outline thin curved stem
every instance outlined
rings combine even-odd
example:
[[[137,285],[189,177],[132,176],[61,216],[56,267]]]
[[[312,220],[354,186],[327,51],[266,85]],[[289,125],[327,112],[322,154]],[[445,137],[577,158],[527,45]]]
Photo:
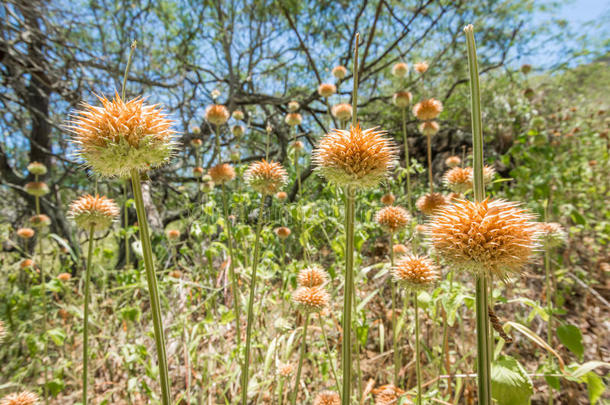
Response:
[[[295,405],[297,397],[301,374],[303,361],[305,356],[306,348],[306,344],[307,330],[310,316],[309,312],[305,317],[305,321],[304,323],[300,354],[295,383],[292,399],[292,405]]]
[[[434,193],[433,176],[432,166],[431,149],[431,135],[427,134],[427,151],[428,167],[429,181],[430,193]]]
[[[94,233],[95,225],[91,224],[89,231],[89,238],[87,260],[86,266],[85,283],[84,308],[83,340],[83,365],[82,386],[83,384],[82,399],[83,405],[87,405],[88,370],[88,325],[89,311],[90,289],[91,268],[94,240]]]
[[[237,346],[240,347],[241,337],[240,314],[240,303],[238,285],[238,280],[235,271],[233,245],[232,226],[229,216],[228,211],[227,194],[225,185],[223,181],[222,186],[222,196],[225,227],[230,260],[229,265],[229,271],[232,284],[232,289],[236,322],[236,336]]]
[[[553,305],[552,298],[553,296],[552,279],[550,261],[550,249],[546,247],[544,258],[545,271],[546,285],[546,299],[548,316],[547,331],[547,342],[550,347],[553,347],[552,337],[553,325]],[[549,384],[549,391],[548,404],[553,405],[554,401],[553,394],[553,389]],[[551,361],[551,357],[549,354],[549,361]]]
[[[406,108],[402,108],[402,124],[403,138],[403,142],[405,153],[405,157],[406,179],[406,187],[408,203],[409,212],[413,212],[411,192],[410,175],[410,160],[408,142],[406,126]]]
[[[321,316],[318,316],[318,318],[320,326],[323,336],[327,352],[328,352],[328,357],[331,368],[335,382],[336,389],[338,394],[341,395],[341,391],[340,387],[339,382],[331,353],[330,347],[328,341],[328,339],[325,330],[324,324],[323,324]]]
[[[398,350],[397,315],[396,313],[397,309],[397,298],[396,283],[390,278],[391,285],[392,307],[392,331],[394,363],[394,386],[399,387],[398,379],[400,367],[400,358]],[[392,269],[394,266],[393,237],[393,233],[390,233],[389,237],[390,253],[390,263]]]
[[[418,296],[417,291],[414,291],[413,295],[415,314],[415,356],[416,366],[417,388],[417,405],[422,405],[422,381],[420,347],[420,326],[419,322],[418,305]]]
[[[43,255],[42,236],[40,231],[38,238],[39,260],[38,266],[41,280],[41,293],[43,309],[43,335],[44,355],[44,359],[42,360],[43,366],[44,382],[43,393],[45,405],[48,405],[49,401],[48,396],[48,368],[47,364],[48,352],[48,338],[47,333],[48,317],[45,274],[44,274],[42,265]],[[40,197],[36,196],[35,199],[35,203],[36,215],[40,215],[41,212],[40,207]],[[37,174],[35,180],[38,181],[38,176]]]

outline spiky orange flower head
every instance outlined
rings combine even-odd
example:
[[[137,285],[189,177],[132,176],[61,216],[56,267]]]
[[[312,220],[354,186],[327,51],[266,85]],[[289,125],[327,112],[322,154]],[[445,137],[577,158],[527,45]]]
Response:
[[[235,178],[235,171],[232,165],[225,163],[220,164],[216,165],[209,169],[208,173],[212,180],[216,184],[222,184],[232,180]]]
[[[244,119],[244,113],[240,110],[234,110],[232,114],[232,116],[234,119],[239,121]]]
[[[124,176],[129,175],[131,170],[143,171],[160,166],[168,161],[176,147],[175,133],[171,128],[174,121],[167,119],[159,105],[146,105],[140,97],[124,102],[116,92],[113,100],[98,96],[102,106],[97,107],[84,103],[82,110],[76,112],[69,128],[74,134],[73,141],[78,147],[77,152],[95,172],[107,177]]]
[[[181,233],[180,231],[175,229],[171,229],[166,232],[167,238],[171,241],[177,241],[180,237]]]
[[[408,247],[403,244],[396,244],[393,246],[393,250],[394,254],[400,255],[405,254],[408,252]]]
[[[319,95],[325,98],[331,97],[332,95],[336,93],[336,86],[333,84],[327,83],[323,83],[319,85],[318,90]]]
[[[287,238],[291,235],[291,230],[287,227],[276,227],[274,231],[279,238],[283,240]]]
[[[422,134],[426,136],[434,136],[439,131],[440,127],[440,125],[435,121],[425,121],[419,125],[419,129]]]
[[[461,159],[457,156],[450,156],[445,160],[445,164],[449,167],[451,168],[459,166],[461,162]]]
[[[341,405],[341,400],[339,394],[335,392],[326,390],[318,393],[314,399],[313,405]]]
[[[191,146],[195,148],[199,148],[201,147],[203,143],[201,139],[197,138],[192,138],[190,142]]]
[[[443,109],[443,106],[441,102],[433,98],[429,98],[431,99],[426,99],[416,104],[413,108],[413,113],[419,120],[426,121],[436,119]]]
[[[297,126],[301,124],[302,122],[302,118],[301,114],[295,112],[291,112],[286,115],[285,119],[285,123],[289,125],[290,126]]]
[[[67,273],[63,272],[65,273],[60,273],[57,277],[57,279],[63,282],[65,282],[70,281],[70,280],[72,277],[70,273]]]
[[[485,184],[490,183],[495,175],[496,171],[492,166],[488,166],[486,164],[483,168],[483,179]]]
[[[418,224],[417,226],[416,224],[415,230],[418,234],[422,234],[422,235],[426,232],[427,228],[426,226],[422,224]]]
[[[192,170],[193,176],[197,178],[199,178],[203,176],[204,172],[204,168],[202,167],[194,167]]]
[[[347,74],[347,70],[344,66],[340,65],[337,66],[336,66],[332,69],[332,73],[335,78],[340,80],[345,78],[345,77]]]
[[[36,181],[38,182],[29,182],[25,184],[25,191],[29,194],[33,196],[41,197],[49,193],[51,191],[50,190],[48,186],[45,182]]]
[[[293,366],[289,363],[283,363],[285,364],[281,364],[278,368],[278,371],[279,375],[283,377],[287,377],[290,376],[293,370]]]
[[[276,194],[276,198],[281,201],[282,201],[286,200],[288,196],[286,192],[281,191],[277,193]]]
[[[223,105],[218,104],[214,104],[207,107],[205,111],[205,118],[209,123],[220,126],[226,123],[230,119],[230,114],[227,108]]]
[[[541,223],[537,223],[536,225],[538,237],[542,244],[546,248],[551,248],[563,245],[567,239],[567,235],[564,229],[561,224],[553,222],[543,222]]]
[[[392,68],[392,75],[398,78],[403,78],[407,75],[409,68],[407,64],[403,62],[399,62],[399,63],[394,64]]]
[[[45,175],[47,172],[47,168],[43,163],[37,162],[31,162],[27,167],[27,169],[30,173],[34,175],[41,176]]]
[[[422,74],[426,72],[428,70],[429,66],[427,62],[426,61],[422,61],[414,64],[414,68],[418,73]]]
[[[435,193],[429,193],[422,196],[416,201],[416,206],[419,211],[426,215],[430,215],[443,206],[447,203],[446,199],[442,194],[434,192]]]
[[[444,184],[451,190],[457,193],[463,194],[463,193],[472,188],[472,168],[470,167],[463,168],[459,167],[453,167],[444,174],[443,179]]]
[[[0,405],[34,405],[39,402],[39,398],[37,394],[27,391],[22,392],[9,394],[0,400]]]
[[[438,270],[431,259],[426,256],[409,255],[405,255],[398,261],[392,270],[392,274],[395,281],[411,289],[419,289],[424,288],[437,281],[440,277]]]
[[[346,103],[343,103],[333,106],[332,111],[332,115],[341,121],[348,121],[352,116],[353,110],[351,104]]]
[[[533,217],[527,210],[520,208],[518,204],[502,200],[493,200],[487,199],[481,202],[473,202],[466,200],[457,200],[439,209],[429,223],[427,232],[435,252],[444,259],[446,263],[454,268],[472,271],[482,274],[491,274],[500,279],[506,279],[510,273],[517,273],[528,260],[536,246],[536,225],[532,222]]]
[[[375,405],[390,405],[399,404],[398,398],[403,395],[407,392],[397,387],[392,384],[388,384],[372,390],[372,392],[375,398]],[[405,404],[412,404],[408,400]]]
[[[400,207],[396,206],[387,206],[378,211],[375,217],[375,221],[384,229],[389,232],[392,233],[399,231],[405,227],[411,219],[409,213],[404,209]]]
[[[387,205],[391,205],[393,204],[395,200],[395,196],[391,193],[387,193],[383,195],[380,200],[382,204]]]
[[[301,286],[296,289],[292,298],[295,303],[300,310],[307,313],[312,313],[319,312],[328,305],[330,298],[329,294],[321,286],[315,287],[311,287]]]
[[[300,108],[300,104],[298,102],[293,100],[288,103],[288,111],[291,112],[295,112]]]
[[[279,162],[267,161],[263,159],[263,160],[251,163],[245,173],[244,177],[249,185],[256,191],[264,195],[270,195],[276,193],[287,182],[287,172]]]
[[[119,208],[113,200],[103,196],[84,195],[72,202],[69,208],[69,215],[76,223],[80,228],[89,229],[92,225],[95,230],[102,230],[108,228],[118,216],[120,212]]]
[[[397,107],[401,108],[405,108],[409,106],[412,100],[412,93],[408,91],[399,91],[393,94],[393,102]]]
[[[299,141],[294,141],[296,142],[293,142],[292,146],[294,149],[299,151],[304,149],[304,145],[303,142]]]
[[[34,268],[35,264],[36,263],[32,260],[30,259],[23,259],[20,263],[20,268],[23,269],[27,269]]]
[[[241,137],[245,132],[245,129],[243,125],[237,124],[235,125],[233,125],[231,129],[233,135],[237,138]]]
[[[25,227],[27,228],[19,228],[16,233],[17,233],[18,236],[24,239],[28,239],[32,238],[35,234],[35,232],[33,229],[29,228]]]
[[[35,215],[29,218],[30,225],[41,228],[46,227],[51,225],[51,220],[47,215],[43,214],[38,214],[40,215]]]
[[[297,282],[299,286],[308,287],[317,287],[322,286],[328,282],[328,276],[326,272],[320,266],[314,265],[301,270],[298,274],[297,278]]]
[[[397,159],[397,151],[393,142],[385,137],[386,132],[373,128],[362,130],[358,124],[348,130],[334,129],[322,138],[313,152],[313,160],[319,173],[328,180],[340,186],[351,186],[358,189],[370,188],[377,186],[379,182],[387,176]]]

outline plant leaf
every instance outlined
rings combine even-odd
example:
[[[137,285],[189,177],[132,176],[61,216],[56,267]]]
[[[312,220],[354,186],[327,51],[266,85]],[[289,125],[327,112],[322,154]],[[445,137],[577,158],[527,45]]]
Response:
[[[492,397],[497,401],[499,405],[530,405],[530,397],[533,393],[533,385],[529,377],[526,372],[518,361],[512,357],[508,356],[502,356],[496,361],[492,363],[491,373],[492,385]]]
[[[576,326],[570,324],[566,324],[558,327],[556,332],[559,339],[562,344],[567,347],[570,351],[578,356],[581,361],[584,354],[584,346],[582,340],[582,335],[580,331]]]

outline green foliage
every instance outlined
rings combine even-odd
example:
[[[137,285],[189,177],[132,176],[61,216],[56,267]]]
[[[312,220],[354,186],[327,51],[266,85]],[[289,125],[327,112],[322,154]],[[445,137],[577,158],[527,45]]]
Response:
[[[492,363],[492,393],[493,399],[497,401],[499,405],[530,405],[530,398],[533,393],[533,384],[522,365],[515,359],[510,356],[501,356]]]

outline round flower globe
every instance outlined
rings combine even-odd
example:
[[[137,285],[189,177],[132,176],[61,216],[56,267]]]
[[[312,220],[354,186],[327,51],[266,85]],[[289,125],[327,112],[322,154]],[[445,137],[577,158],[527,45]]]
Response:
[[[44,214],[39,214],[41,215],[35,215],[29,218],[29,221],[32,226],[40,228],[47,227],[51,225],[51,220],[48,216]]]
[[[537,236],[538,239],[546,249],[560,246],[564,244],[567,239],[567,235],[563,227],[559,223],[549,222],[544,222],[536,224]]]
[[[435,121],[425,121],[419,125],[419,128],[420,132],[426,136],[433,136],[438,132],[440,128],[439,124]]]
[[[205,111],[205,119],[210,123],[219,126],[225,124],[229,120],[230,116],[228,109],[223,105],[215,104],[207,107]]]
[[[246,182],[256,191],[264,195],[271,195],[276,193],[287,182],[287,173],[281,164],[277,162],[267,161],[263,159],[263,160],[251,163],[244,175]]]
[[[387,193],[382,196],[380,200],[382,204],[387,205],[389,205],[388,206],[393,204],[395,200],[395,196],[391,193]]]
[[[195,178],[199,178],[203,176],[204,172],[204,168],[202,167],[194,167],[192,170],[193,175]]]
[[[39,398],[37,394],[26,391],[21,392],[9,394],[0,400],[0,405],[34,405],[38,404]]]
[[[35,267],[35,263],[33,260],[29,259],[23,259],[20,263],[20,268],[23,270],[28,269],[32,269]]]
[[[422,74],[426,72],[428,70],[429,66],[427,62],[426,61],[422,61],[414,64],[414,68],[418,73]]]
[[[443,109],[443,106],[441,102],[433,98],[431,98],[422,101],[416,104],[413,108],[413,113],[419,120],[426,121],[436,119]]]
[[[285,123],[289,125],[290,126],[296,126],[301,124],[302,120],[302,118],[301,114],[294,112],[290,113],[288,113],[285,118]]]
[[[323,391],[318,393],[314,399],[313,405],[341,405],[341,399],[338,393],[331,391]]]
[[[454,167],[445,173],[443,177],[443,181],[447,188],[457,193],[463,194],[464,193],[472,188],[472,168],[470,167],[464,168],[458,167]]]
[[[404,78],[408,73],[409,68],[407,64],[403,62],[399,62],[399,63],[394,64],[392,68],[392,75],[396,77],[397,78]]]
[[[50,190],[47,184],[43,182],[29,182],[25,184],[25,191],[32,196],[41,197],[49,193],[51,191]]]
[[[72,202],[69,208],[69,215],[76,223],[80,227],[84,229],[88,229],[92,227],[95,230],[102,230],[107,229],[118,216],[120,212],[119,208],[113,200],[103,196],[84,195]]]
[[[191,146],[195,148],[199,148],[201,147],[203,143],[201,139],[197,138],[192,138],[190,142]]]
[[[396,244],[393,246],[393,250],[394,254],[399,255],[405,254],[408,253],[408,247],[403,244]]]
[[[400,207],[394,206],[387,206],[378,211],[375,217],[375,220],[383,229],[392,234],[399,231],[405,227],[411,219],[410,216],[406,210]]]
[[[300,108],[300,104],[296,101],[290,101],[288,104],[288,111],[291,112],[295,112]]]
[[[244,113],[240,110],[235,110],[234,112],[233,110],[232,116],[234,119],[240,121],[244,119]]]
[[[304,143],[300,141],[296,141],[292,143],[292,146],[295,150],[300,151],[304,149]]]
[[[63,282],[67,282],[71,280],[72,277],[70,273],[67,273],[63,272],[65,273],[60,273],[57,277],[58,280]]]
[[[416,206],[419,211],[426,215],[430,215],[434,213],[438,209],[446,204],[447,202],[446,198],[442,194],[434,192],[436,193],[429,193],[422,196],[416,201]]]
[[[315,265],[304,269],[299,272],[297,278],[297,282],[299,286],[308,287],[317,287],[325,285],[328,281],[328,274],[320,267]]]
[[[347,103],[343,103],[333,106],[333,107],[331,111],[333,116],[343,122],[350,120],[352,116],[353,110],[351,105]]]
[[[418,290],[429,286],[439,280],[440,275],[432,260],[425,256],[407,255],[403,255],[398,261],[392,270],[393,277],[396,282],[412,290]]]
[[[330,300],[330,296],[321,286],[311,287],[302,286],[296,289],[292,297],[293,301],[302,312],[309,313],[314,313],[319,312],[327,306]]]
[[[181,235],[181,233],[180,231],[175,229],[171,229],[166,232],[166,235],[169,241],[174,242],[179,240]]]
[[[43,164],[39,162],[32,162],[27,166],[27,170],[32,174],[36,176],[42,176],[46,174],[47,172],[47,167]]]
[[[332,69],[332,73],[335,78],[339,80],[341,80],[345,78],[347,74],[347,70],[344,66],[340,65],[338,65]]]
[[[216,184],[223,184],[234,179],[236,174],[234,169],[232,165],[226,163],[222,163],[214,166],[209,169],[208,173],[212,180]]]
[[[318,88],[318,94],[323,97],[326,98],[330,97],[334,94],[336,93],[336,87],[334,84],[326,83],[322,83]]]
[[[18,236],[23,239],[30,239],[35,235],[35,231],[33,229],[29,228],[19,228],[16,233],[17,233]]]
[[[274,231],[279,238],[283,240],[288,238],[291,234],[291,230],[289,228],[285,227],[279,227],[274,230]]]
[[[282,191],[281,191],[277,193],[276,194],[276,198],[281,201],[282,201],[286,200],[288,196],[286,192]]]
[[[461,159],[457,156],[449,156],[445,161],[445,163],[448,167],[453,168],[459,166],[461,163]]]
[[[235,125],[233,125],[231,129],[233,135],[237,138],[241,137],[245,132],[245,130],[244,126],[237,124]]]
[[[393,102],[397,107],[401,108],[405,108],[409,106],[412,100],[412,96],[411,92],[407,91],[400,91],[393,94]]]

